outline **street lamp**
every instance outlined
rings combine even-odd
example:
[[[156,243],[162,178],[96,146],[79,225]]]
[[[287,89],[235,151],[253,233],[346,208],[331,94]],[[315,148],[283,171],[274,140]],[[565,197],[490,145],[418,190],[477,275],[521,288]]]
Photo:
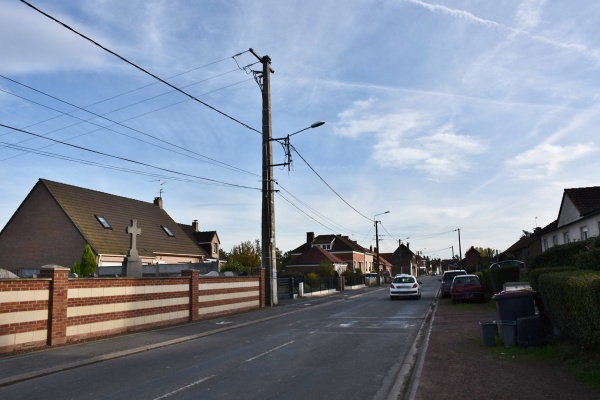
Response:
[[[389,213],[389,211],[385,211],[385,212],[374,215],[374,222],[376,234],[376,263],[377,283],[378,287],[381,283],[380,272],[379,248],[378,230],[378,226],[377,224],[381,222],[375,219],[377,216]]]

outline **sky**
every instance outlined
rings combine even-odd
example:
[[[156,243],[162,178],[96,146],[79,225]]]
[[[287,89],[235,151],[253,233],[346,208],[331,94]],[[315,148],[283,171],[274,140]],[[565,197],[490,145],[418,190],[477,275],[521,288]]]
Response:
[[[161,195],[168,214],[179,224],[199,220],[200,230],[217,230],[223,249],[261,238],[262,95],[252,71],[263,69],[249,49],[271,58],[271,105],[273,137],[282,138],[324,120],[325,125],[290,136],[292,166],[275,166],[276,247],[285,252],[304,244],[307,232],[345,235],[367,248],[376,244],[375,219],[378,223],[380,252],[393,252],[401,241],[428,257],[445,259],[464,253],[472,246],[504,251],[526,232],[549,224],[557,218],[564,188],[599,186],[600,66],[600,4],[596,1],[507,0],[490,2],[463,0],[286,0],[201,0],[85,0],[32,0],[28,3],[64,24],[60,24],[18,0],[0,0],[0,227],[4,227],[40,178],[149,202]],[[286,162],[283,145],[273,141],[274,164]]]

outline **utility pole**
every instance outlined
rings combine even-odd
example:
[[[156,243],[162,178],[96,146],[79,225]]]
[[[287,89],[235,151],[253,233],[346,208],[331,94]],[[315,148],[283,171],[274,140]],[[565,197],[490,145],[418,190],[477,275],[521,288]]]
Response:
[[[376,256],[376,270],[377,276],[376,281],[378,286],[380,286],[381,282],[380,273],[380,268],[379,247],[378,227],[378,223],[380,223],[381,222],[376,220],[376,217],[380,215],[387,214],[390,212],[388,211],[384,211],[386,212],[380,213],[375,215],[373,220],[374,220],[375,229],[376,237],[376,250],[375,248]]]
[[[378,221],[375,220],[376,241],[376,250],[375,248],[376,254],[376,270],[377,276],[376,278],[377,286],[380,286],[381,282],[380,273],[380,268],[379,251],[379,247],[378,226]]]
[[[460,228],[457,229],[458,233],[459,249],[459,264],[462,268],[462,256],[461,243],[460,232]]]
[[[265,271],[267,290],[266,302],[271,306],[275,306],[278,304],[277,293],[277,277],[275,231],[274,190],[273,171],[272,138],[271,111],[270,84],[270,73],[274,72],[270,67],[271,60],[269,56],[260,56],[251,48],[249,50],[261,62],[263,67],[261,74],[254,74],[262,93],[262,198],[261,261],[261,266]]]

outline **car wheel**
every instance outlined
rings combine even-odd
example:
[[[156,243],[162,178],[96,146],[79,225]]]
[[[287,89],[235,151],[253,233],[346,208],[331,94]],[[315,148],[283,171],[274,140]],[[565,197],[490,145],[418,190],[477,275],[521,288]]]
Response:
[[[457,301],[454,299],[452,299],[452,304],[456,304]]]
[[[393,301],[394,299],[394,297],[392,296],[390,296],[390,300]]]

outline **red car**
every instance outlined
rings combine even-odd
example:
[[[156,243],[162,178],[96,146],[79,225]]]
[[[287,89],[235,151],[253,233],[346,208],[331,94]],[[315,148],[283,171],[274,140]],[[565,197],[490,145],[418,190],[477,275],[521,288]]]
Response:
[[[484,298],[484,290],[479,278],[477,275],[461,275],[454,277],[450,290],[453,304],[460,300],[469,301],[476,301],[483,302]]]

